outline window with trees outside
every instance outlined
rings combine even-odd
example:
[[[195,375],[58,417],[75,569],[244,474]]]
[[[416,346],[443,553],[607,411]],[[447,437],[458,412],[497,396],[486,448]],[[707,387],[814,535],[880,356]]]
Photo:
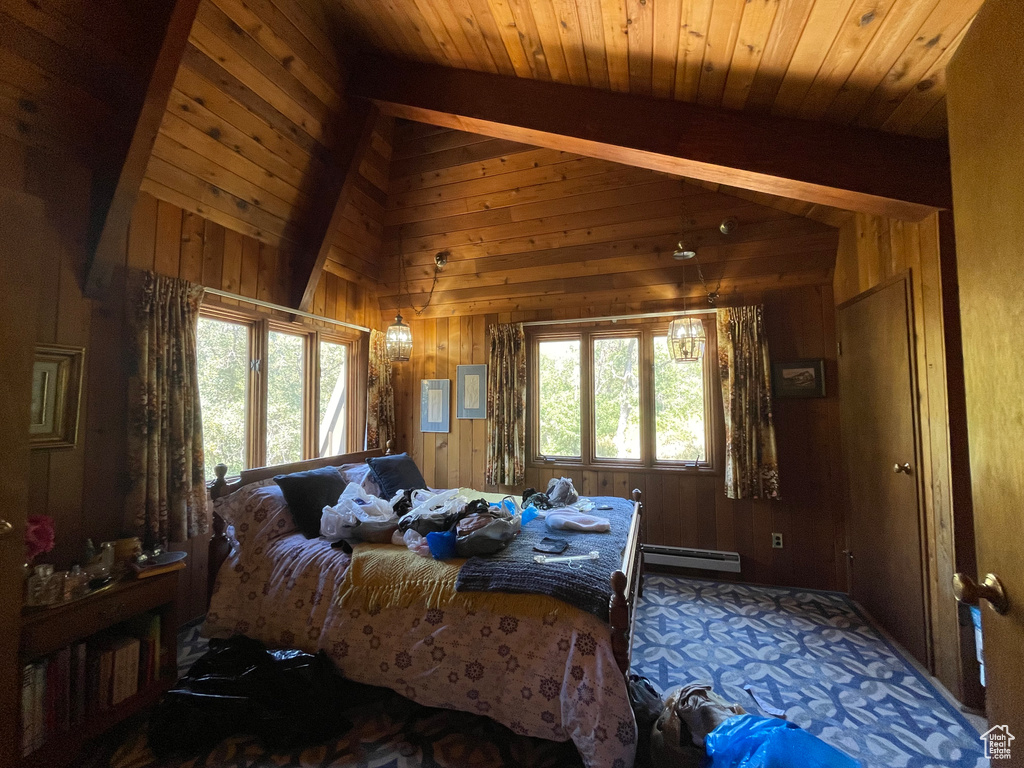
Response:
[[[221,462],[228,467],[228,477],[237,476],[241,469],[294,462],[315,457],[335,455],[355,450],[350,439],[360,431],[350,423],[355,414],[349,403],[350,394],[357,391],[354,361],[355,337],[272,319],[216,305],[202,306],[197,331],[197,358],[204,441],[206,479],[215,478],[214,467]]]
[[[648,324],[613,330],[587,330],[531,333],[530,352],[531,386],[529,403],[532,452],[535,460],[588,464],[622,463],[644,466],[668,465],[706,468],[710,466],[712,424],[709,382],[715,353],[713,327],[708,327],[709,344],[702,361],[678,363],[670,358],[666,325]]]

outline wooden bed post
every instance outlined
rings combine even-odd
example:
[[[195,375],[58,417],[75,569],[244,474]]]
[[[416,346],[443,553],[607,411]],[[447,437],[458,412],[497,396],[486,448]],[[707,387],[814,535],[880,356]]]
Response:
[[[622,567],[611,574],[612,595],[609,602],[609,621],[611,625],[611,642],[613,654],[621,672],[628,680],[631,653],[635,600],[641,589],[642,583],[642,549],[639,541],[642,507],[640,489],[633,489],[634,512],[626,547],[623,553]]]
[[[208,608],[220,567],[226,559],[230,551],[230,543],[226,534],[226,523],[218,513],[212,512],[212,524],[213,534],[208,546],[207,603]],[[210,489],[211,501],[215,500],[223,494],[227,485],[226,479],[227,466],[222,463],[215,466],[216,479]]]

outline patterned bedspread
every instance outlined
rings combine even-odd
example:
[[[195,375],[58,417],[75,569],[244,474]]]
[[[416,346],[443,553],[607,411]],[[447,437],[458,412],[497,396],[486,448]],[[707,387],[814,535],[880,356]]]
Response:
[[[232,527],[235,545],[219,574],[203,634],[222,638],[238,632],[273,646],[326,651],[346,677],[362,683],[386,686],[421,704],[485,714],[521,734],[557,740],[573,740],[588,768],[628,768],[633,765],[636,731],[624,681],[612,654],[608,624],[571,606],[540,619],[505,615],[453,606],[428,609],[422,604],[373,611],[339,607],[332,598],[338,594],[350,558],[321,539],[308,540],[296,531],[278,488],[270,482],[253,485],[217,502],[217,510]]]

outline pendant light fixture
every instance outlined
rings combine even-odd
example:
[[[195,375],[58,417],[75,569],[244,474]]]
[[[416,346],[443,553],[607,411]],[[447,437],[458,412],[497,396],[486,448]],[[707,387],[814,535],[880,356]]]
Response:
[[[411,329],[403,320],[401,313],[401,300],[404,272],[404,255],[399,241],[399,266],[398,309],[395,320],[387,329],[385,341],[388,358],[393,362],[404,362],[409,360],[413,343]]]
[[[386,346],[388,357],[392,362],[404,362],[409,360],[412,347],[412,336],[410,327],[403,322],[402,314],[398,313],[393,324],[388,327],[386,334]]]
[[[670,357],[677,362],[698,362],[703,356],[706,340],[703,322],[700,318],[689,316],[673,319],[670,325],[668,333],[668,340]]]
[[[703,323],[701,319],[691,316],[684,316],[673,320],[670,324],[667,338],[670,356],[675,362],[696,362],[702,358],[706,340]],[[693,246],[686,244],[681,239],[672,257],[678,261],[687,261],[694,260],[700,270],[696,251]],[[686,292],[685,267],[683,267],[682,291],[685,313],[686,301],[685,296]]]

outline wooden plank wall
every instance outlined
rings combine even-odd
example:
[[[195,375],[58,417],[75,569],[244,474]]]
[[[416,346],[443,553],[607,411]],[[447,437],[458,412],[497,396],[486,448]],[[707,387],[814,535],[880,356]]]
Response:
[[[896,275],[909,272],[912,292],[917,381],[921,489],[929,588],[926,596],[931,626],[934,674],[962,701],[978,701],[977,672],[973,655],[973,636],[960,626],[957,604],[952,593],[951,575],[959,569],[974,573],[973,515],[970,500],[962,358],[959,346],[959,311],[956,298],[955,252],[950,221],[943,212],[915,224],[857,213],[841,230],[834,279],[835,298],[837,305]]]
[[[201,3],[142,186],[143,191],[288,253],[299,239],[314,197],[321,192],[340,126],[346,119],[342,52],[319,3],[306,0],[260,0],[205,0]],[[340,228],[335,234],[327,269],[336,275],[369,288],[379,274],[375,257],[379,251],[393,120],[380,117]]]
[[[88,173],[41,154],[10,178],[20,178],[23,189],[52,203],[50,211],[65,247],[48,255],[49,262],[39,265],[40,295],[37,342],[85,346],[86,359],[78,445],[73,449],[32,451],[30,463],[30,514],[49,514],[56,520],[57,543],[48,560],[63,568],[80,559],[85,537],[98,541],[114,538],[127,529],[123,516],[125,451],[126,325],[127,296],[123,269],[109,300],[100,303],[83,298],[80,286],[88,195]],[[143,193],[134,212],[125,254],[126,269],[148,269],[271,302],[282,302],[289,294],[289,270],[276,249]],[[334,275],[324,275],[317,292],[317,305],[326,316],[360,324],[375,324],[379,317],[375,295]],[[183,622],[205,611],[206,539],[202,537],[176,546],[190,552],[189,569],[182,574],[180,613]],[[18,168],[16,148],[0,143],[6,167]]]
[[[686,296],[696,305],[716,286],[723,294],[829,282],[835,256],[836,230],[817,221],[713,191],[657,172],[405,121],[396,130],[384,232],[384,267],[380,309],[387,316],[411,305],[421,318],[538,310],[554,307],[601,307],[604,314],[626,304],[675,307]],[[680,239],[697,251],[709,289],[702,287],[695,263],[674,261],[672,253]],[[434,257],[440,251],[447,251],[449,262],[434,284]],[[725,218],[736,218],[738,229],[727,238],[718,229]]]
[[[506,3],[400,0],[382,4],[366,0],[349,0],[329,6],[341,15],[345,25],[368,45],[401,58],[460,68],[722,106],[932,136],[945,135],[945,67],[982,0],[894,0],[883,4],[850,0],[767,2],[708,0],[637,2],[522,0]]]
[[[646,504],[645,542],[740,551],[743,581],[824,589],[846,589],[845,564],[837,554],[845,545],[839,478],[838,401],[836,390],[834,307],[831,285],[820,284],[730,295],[730,303],[764,303],[772,359],[781,360],[822,357],[826,360],[828,398],[813,400],[776,400],[776,420],[782,482],[782,501],[735,501],[724,498],[722,473],[696,475],[687,471],[529,466],[525,485],[541,488],[551,476],[570,476],[581,493],[626,496],[634,487],[643,490]],[[419,381],[423,378],[447,378],[455,382],[457,364],[487,363],[487,327],[492,323],[601,314],[599,308],[582,313],[572,309],[462,316],[411,321],[414,343],[412,360],[395,366],[397,446],[410,452],[432,486],[484,488],[485,421],[453,418],[449,434],[419,433]],[[786,547],[771,549],[771,532],[783,532]]]
[[[322,16],[317,16],[314,3],[244,3],[237,0],[204,0],[200,5],[152,155],[143,188],[154,195],[275,247],[293,242],[317,180],[323,177],[336,123],[342,116],[343,73]]]
[[[134,125],[120,125],[121,105],[133,103],[145,92],[146,64],[159,41],[154,39],[159,25],[146,24],[151,8],[125,0],[101,0],[95,4],[62,0],[50,3],[4,0],[0,5],[0,133],[27,146],[64,154],[77,163],[90,169],[103,160],[102,148],[112,132],[131,131]]]

